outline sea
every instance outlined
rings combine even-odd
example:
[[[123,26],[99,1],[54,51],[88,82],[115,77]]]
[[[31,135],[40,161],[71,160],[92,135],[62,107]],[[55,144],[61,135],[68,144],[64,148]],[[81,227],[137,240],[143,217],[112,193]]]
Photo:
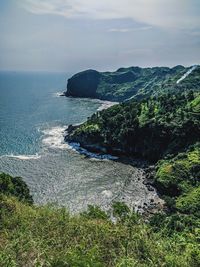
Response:
[[[144,174],[142,169],[134,167],[130,164],[122,162],[112,155],[96,155],[80,149],[77,144],[68,144],[64,142],[65,129],[71,124],[78,124],[83,122],[90,116],[97,111],[106,107],[108,103],[99,100],[78,98],[68,98],[60,95],[66,88],[67,80],[72,73],[29,72],[10,72],[2,71],[0,74],[0,172],[4,172],[14,176],[20,176],[27,183],[36,205],[40,205],[49,204],[59,206],[64,206],[72,212],[79,212],[85,210],[88,205],[97,205],[104,209],[109,209],[114,201],[122,201],[134,208],[140,207],[147,204],[158,196],[155,191],[149,191],[144,184]]]

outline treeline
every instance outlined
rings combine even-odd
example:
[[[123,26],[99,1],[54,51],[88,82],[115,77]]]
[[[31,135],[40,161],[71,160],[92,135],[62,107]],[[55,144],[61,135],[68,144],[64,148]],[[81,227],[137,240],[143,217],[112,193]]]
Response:
[[[134,100],[114,106],[101,112],[97,112],[87,121],[69,135],[67,140],[72,140],[80,142],[84,146],[91,144],[96,144],[101,146],[114,153],[118,152],[127,154],[133,156],[137,156],[145,158],[150,161],[155,162],[165,156],[183,151],[191,145],[200,140],[200,95],[191,91],[182,93],[172,94],[169,93],[139,101]]]

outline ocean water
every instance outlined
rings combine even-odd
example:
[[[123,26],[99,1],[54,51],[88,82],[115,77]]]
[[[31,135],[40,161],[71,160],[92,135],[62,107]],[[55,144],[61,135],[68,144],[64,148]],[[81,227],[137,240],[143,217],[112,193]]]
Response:
[[[70,75],[65,73],[52,73],[0,72],[0,172],[5,172],[17,176],[21,176],[27,183],[33,196],[35,203],[39,205],[49,203],[53,203],[57,205],[64,205],[74,212],[86,209],[88,204],[95,204],[99,205],[103,208],[109,208],[112,201],[119,200],[124,201],[131,205],[142,206],[144,202],[149,203],[151,198],[156,198],[156,191],[148,191],[143,182],[143,173],[141,169],[134,168],[128,164],[123,164],[114,158],[106,156],[102,157],[92,154],[88,157],[87,153],[79,148],[77,150],[77,144],[70,146],[64,142],[64,131],[69,124],[75,124],[83,122],[98,109],[100,109],[106,104],[98,100],[60,97],[59,93],[64,91],[66,87],[66,82]]]

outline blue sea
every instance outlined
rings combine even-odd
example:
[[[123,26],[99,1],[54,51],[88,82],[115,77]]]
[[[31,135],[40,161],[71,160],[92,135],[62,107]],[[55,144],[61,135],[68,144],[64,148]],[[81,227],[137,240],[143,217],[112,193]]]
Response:
[[[72,75],[68,73],[23,72],[22,72],[0,72],[0,172],[5,172],[17,176],[21,176],[27,183],[33,196],[35,203],[39,205],[50,203],[67,206],[72,212],[76,212],[85,209],[88,204],[92,204],[99,205],[103,208],[109,208],[111,202],[117,200],[122,200],[131,205],[141,205],[145,202],[149,202],[151,198],[155,196],[156,192],[149,192],[144,185],[142,180],[143,174],[141,170],[115,160],[109,160],[109,156],[103,159],[99,158],[94,155],[86,156],[77,152],[74,147],[69,145],[64,142],[64,138],[65,130],[69,124],[77,124],[85,121],[91,115],[104,105],[104,102],[97,100],[74,98],[68,98],[60,95],[60,93],[66,90],[67,79]]]

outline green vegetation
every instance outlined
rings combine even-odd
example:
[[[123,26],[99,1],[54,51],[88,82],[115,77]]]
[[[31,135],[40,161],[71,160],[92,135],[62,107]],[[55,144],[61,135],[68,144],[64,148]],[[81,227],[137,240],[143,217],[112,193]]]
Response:
[[[133,156],[137,156],[144,157],[149,160],[154,162],[170,154],[175,154],[188,148],[188,146],[200,141],[200,113],[198,112],[199,94],[189,90],[181,93],[173,94],[168,93],[138,101],[134,100],[117,105],[101,112],[95,114],[83,124],[68,135],[66,140],[80,142],[82,146],[94,144],[101,146],[113,153],[124,153]]]
[[[196,97],[191,103],[191,107],[193,112],[200,113],[200,96]]]
[[[200,118],[199,67],[192,74],[175,86],[173,85],[178,76],[170,77],[161,84],[153,83],[153,92],[150,87],[148,89],[140,88],[137,93],[135,98],[92,115],[86,122],[69,133],[66,140],[79,142],[82,146],[89,149],[92,145],[101,151],[105,150],[110,153],[130,155],[148,159],[155,164],[155,171],[151,175],[155,186],[165,201],[165,206],[162,213],[158,213],[150,217],[148,223],[144,223],[143,219],[129,210],[123,203],[113,203],[113,214],[118,217],[117,224],[113,224],[113,229],[119,225],[120,231],[126,227],[125,243],[122,242],[122,249],[126,253],[111,264],[106,262],[105,266],[200,266],[200,141]],[[121,89],[113,91],[112,95],[129,91],[128,84]],[[100,218],[105,222],[105,216]],[[111,79],[110,73],[107,79]],[[152,247],[154,252],[152,256]],[[92,133],[89,129],[93,129]]]
[[[140,98],[145,98],[150,96],[148,95],[155,95],[159,91],[163,90],[163,88],[168,89],[173,85],[175,85],[177,80],[188,70],[182,66],[178,66],[171,69],[166,67],[145,68],[133,67],[125,68],[121,68],[115,72],[108,72],[102,73],[100,79],[98,87],[96,92],[98,98],[111,100],[118,101],[123,101],[134,96]]]
[[[87,70],[76,74],[68,80],[66,96],[83,97],[89,97],[121,102],[130,98],[141,99],[149,98],[151,96],[156,96],[164,92],[169,92],[173,93],[177,92],[181,92],[189,88],[194,91],[198,91],[200,87],[200,67],[198,66],[188,77],[177,84],[177,82],[189,69],[182,66],[177,66],[173,68],[163,67],[143,68],[137,67],[121,68],[114,72],[100,72],[93,70]]]
[[[200,187],[198,187],[193,189],[187,193],[186,192],[183,196],[179,197],[178,198],[176,202],[176,206],[179,211],[183,213],[191,214],[195,214],[196,216],[200,217]]]
[[[0,176],[0,194],[11,195],[16,197],[21,201],[31,204],[33,203],[33,201],[32,197],[29,192],[29,189],[25,182],[23,181],[21,177],[13,177],[7,174],[3,173],[1,173]]]
[[[185,153],[180,153],[175,157],[169,160],[162,160],[158,162],[157,166],[157,170],[155,178],[157,186],[163,194],[171,196],[176,196],[181,194],[186,193],[193,187],[199,186],[200,182],[200,145],[197,144],[192,147]]]
[[[1,174],[0,217],[1,222],[0,229],[0,266],[62,266],[84,267],[103,266],[136,266],[147,267],[164,266],[187,267],[200,265],[200,188],[199,184],[200,172],[200,145],[196,143],[183,153],[179,153],[176,157],[159,161],[156,168],[155,183],[157,187],[165,196],[167,208],[166,212],[156,214],[151,217],[149,222],[145,221],[143,217],[133,212],[123,203],[113,203],[113,212],[116,222],[112,222],[109,215],[98,207],[89,206],[88,210],[78,215],[70,215],[65,208],[61,208],[50,206],[39,207],[29,204],[33,201],[26,186],[21,178],[14,178],[5,174]]]
[[[196,68],[186,79],[177,84],[176,82],[186,70],[183,66],[178,66],[172,69],[166,68],[141,69],[136,67],[127,69],[120,69],[115,73],[105,73],[101,75],[95,71],[88,71],[76,77],[70,81],[71,86],[84,83],[85,75],[87,79],[84,89],[93,84],[96,94],[90,86],[90,93],[104,99],[116,99],[121,100],[134,95],[135,98],[95,114],[80,126],[71,128],[65,140],[80,142],[81,146],[91,147],[113,153],[123,154],[145,158],[155,164],[155,169],[151,174],[152,181],[166,202],[163,211],[146,218],[132,211],[124,203],[114,202],[112,208],[112,215],[95,206],[89,206],[88,210],[76,215],[72,215],[63,208],[48,206],[38,207],[32,204],[32,198],[26,185],[21,178],[14,178],[4,173],[0,175],[0,266],[10,267],[19,266],[90,267],[173,267],[200,267],[200,114],[200,67]],[[114,222],[109,219],[114,217]]]
[[[200,262],[200,256],[199,243],[200,223],[198,218],[194,216],[187,217],[183,215],[170,215],[159,214],[152,217],[150,223],[145,223],[142,217],[130,211],[128,207],[122,203],[113,203],[113,212],[116,217],[116,223],[111,222],[108,215],[97,207],[90,206],[88,211],[78,215],[71,215],[63,208],[57,208],[49,206],[39,207],[21,202],[16,198],[2,194],[0,198],[1,215],[0,238],[0,266],[10,267],[17,266],[28,266],[83,267],[124,266],[151,267],[170,266],[180,267],[199,266]]]
[[[158,162],[156,168],[155,181],[155,185],[165,199],[169,210],[173,213],[180,213],[186,216],[181,218],[190,218],[190,219],[194,216],[200,219],[200,155],[200,144],[198,143],[190,147],[185,153],[179,153],[176,157],[166,160],[162,160]]]

